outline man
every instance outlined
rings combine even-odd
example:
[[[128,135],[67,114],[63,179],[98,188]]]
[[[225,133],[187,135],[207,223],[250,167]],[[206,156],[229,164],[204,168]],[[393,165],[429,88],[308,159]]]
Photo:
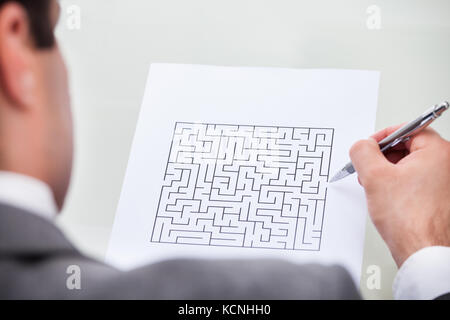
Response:
[[[72,127],[66,71],[64,63],[53,35],[53,29],[59,16],[59,7],[56,0],[0,0],[0,298],[15,299],[82,298],[215,299],[352,299],[360,297],[347,272],[339,266],[299,265],[273,260],[247,261],[206,261],[188,260],[168,261],[125,273],[97,261],[88,258],[75,249],[51,221],[62,208],[70,180],[72,161]],[[374,140],[361,141],[352,148],[351,155],[367,196],[371,216],[401,269],[397,281],[397,295],[401,298],[436,298],[449,292],[450,242],[450,143],[440,138],[434,131],[428,130],[388,156],[390,162],[382,155]],[[70,266],[80,266],[83,285],[82,290],[68,290],[66,269]],[[389,134],[391,130],[386,130],[374,137],[378,140]]]

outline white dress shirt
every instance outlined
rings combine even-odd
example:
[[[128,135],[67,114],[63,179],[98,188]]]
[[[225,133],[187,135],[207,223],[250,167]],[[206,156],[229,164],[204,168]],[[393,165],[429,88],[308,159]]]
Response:
[[[10,172],[0,171],[0,203],[12,206],[40,216],[52,221],[56,217],[58,210],[51,190],[49,186],[40,180],[27,176]]]
[[[450,247],[428,247],[417,252],[407,259],[400,269],[394,282],[393,290],[396,299],[433,299],[450,292]],[[53,197],[51,190],[48,185],[39,180],[26,176],[14,173],[0,171],[0,203],[16,207],[45,218],[51,221],[56,217],[58,210]]]
[[[450,247],[443,247],[436,246],[424,248],[418,251],[409,257],[402,265],[397,274],[393,285],[394,297],[397,299],[421,299],[423,300],[434,299],[450,292]]]

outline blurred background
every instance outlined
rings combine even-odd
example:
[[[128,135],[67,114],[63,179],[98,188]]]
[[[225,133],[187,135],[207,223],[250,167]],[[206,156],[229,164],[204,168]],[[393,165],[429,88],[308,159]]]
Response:
[[[76,135],[76,156],[72,185],[64,211],[58,222],[80,249],[97,258],[103,259],[106,252],[142,99],[149,66],[154,62],[187,63],[233,66],[256,66],[302,68],[368,69],[381,71],[381,81],[376,128],[380,129],[412,119],[434,104],[450,98],[450,0],[182,0],[61,0],[62,14],[57,30],[57,36],[69,68]],[[361,283],[362,293],[366,299],[392,299],[392,283],[397,270],[388,250],[371,223],[368,220]],[[450,119],[447,115],[433,125],[445,138],[450,139]],[[366,285],[374,268],[381,271],[381,284],[378,289]]]

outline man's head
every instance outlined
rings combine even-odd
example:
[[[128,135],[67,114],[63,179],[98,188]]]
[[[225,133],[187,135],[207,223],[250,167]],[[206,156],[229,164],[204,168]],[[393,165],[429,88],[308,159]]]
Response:
[[[72,164],[72,124],[66,68],[55,39],[53,31],[59,16],[59,6],[56,0],[0,0],[0,170],[12,171],[37,178],[47,183],[51,188],[59,208],[63,206],[70,180]]]

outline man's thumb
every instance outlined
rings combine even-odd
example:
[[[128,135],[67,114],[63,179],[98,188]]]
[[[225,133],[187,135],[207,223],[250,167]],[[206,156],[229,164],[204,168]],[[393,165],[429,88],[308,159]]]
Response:
[[[367,183],[374,180],[381,175],[385,171],[389,164],[389,161],[385,157],[381,151],[377,142],[373,139],[359,141],[353,145],[350,151],[350,157],[352,161],[353,165],[355,169],[358,174],[361,184],[365,187]]]

